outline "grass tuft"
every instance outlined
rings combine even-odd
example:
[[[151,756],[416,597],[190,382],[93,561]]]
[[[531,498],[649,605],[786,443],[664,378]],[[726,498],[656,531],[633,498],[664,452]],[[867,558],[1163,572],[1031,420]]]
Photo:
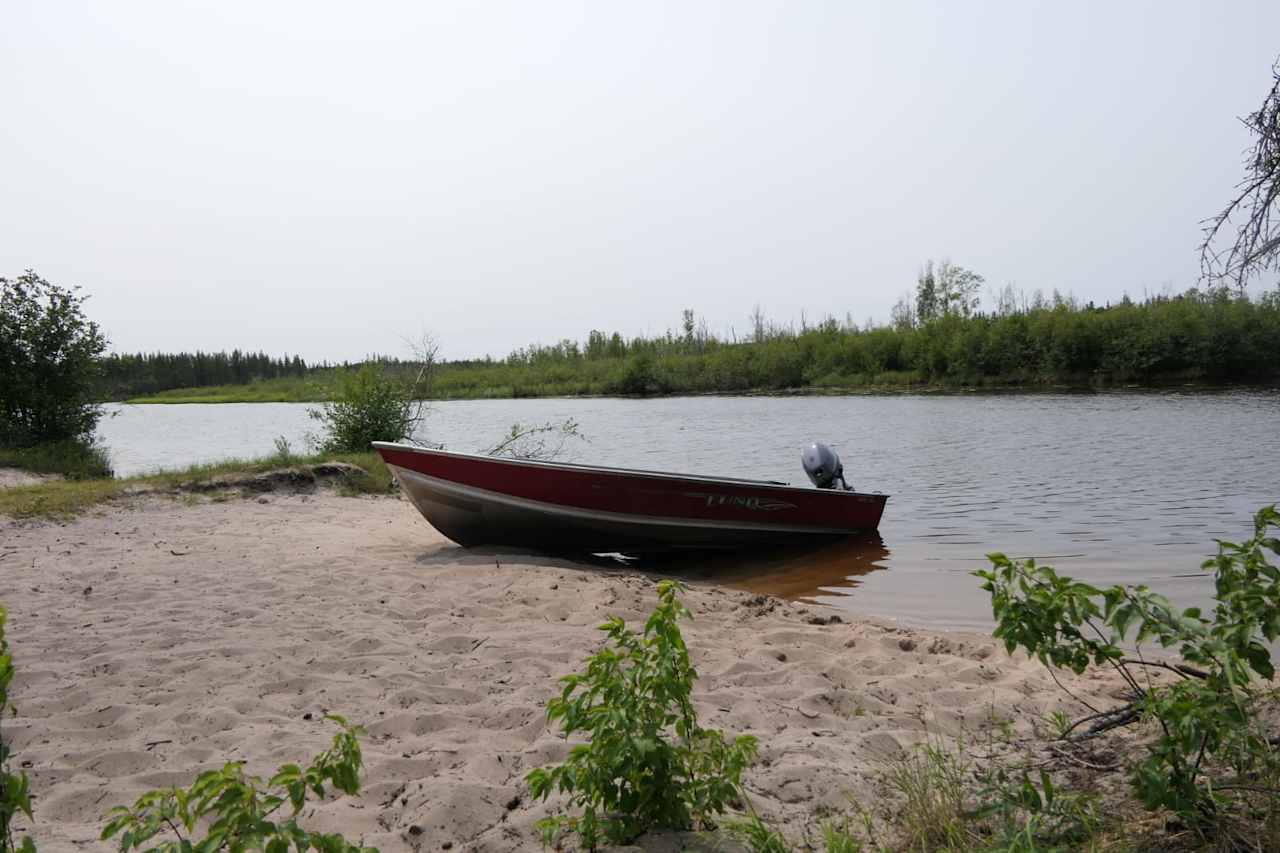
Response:
[[[103,479],[79,481],[57,481],[41,484],[0,489],[0,515],[16,518],[39,517],[64,518],[76,515],[91,507],[116,497],[124,491],[124,481],[118,480]]]
[[[902,846],[912,850],[942,850],[967,851],[979,847],[982,840],[968,814],[973,778],[973,765],[964,756],[962,746],[953,753],[939,743],[926,743],[889,763],[885,773],[885,782],[901,800],[897,810],[896,827],[901,834]]]

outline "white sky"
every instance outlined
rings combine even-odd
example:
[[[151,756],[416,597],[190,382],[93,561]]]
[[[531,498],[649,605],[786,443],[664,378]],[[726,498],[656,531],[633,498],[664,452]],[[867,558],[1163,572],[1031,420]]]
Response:
[[[432,330],[449,358],[501,355],[530,342],[585,337],[589,329],[661,334],[690,306],[717,331],[744,330],[755,303],[781,322],[828,313],[884,320],[925,259],[948,257],[999,285],[1062,290],[1098,302],[1195,283],[1200,221],[1226,203],[1250,137],[1235,119],[1261,103],[1280,44],[1280,3],[642,2],[252,2],[7,0],[0,7],[0,276],[32,268],[57,283],[81,285],[116,351],[249,348],[339,360],[376,352],[407,356],[402,339]]]

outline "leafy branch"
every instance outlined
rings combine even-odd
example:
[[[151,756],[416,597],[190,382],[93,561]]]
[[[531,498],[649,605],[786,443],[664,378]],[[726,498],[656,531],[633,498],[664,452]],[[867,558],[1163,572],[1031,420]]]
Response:
[[[519,423],[513,424],[508,434],[496,445],[485,451],[488,456],[502,456],[519,459],[550,460],[561,457],[570,441],[590,441],[579,431],[579,425],[572,417],[560,422],[549,422],[539,425],[526,426]]]
[[[20,845],[15,844],[13,820],[19,813],[24,814],[30,821],[33,817],[30,796],[29,781],[25,773],[9,775],[7,767],[11,751],[4,739],[0,728],[0,850],[6,852],[35,853],[37,847],[29,834],[23,837]],[[7,613],[4,607],[0,606],[0,719],[16,710],[9,702],[8,689],[14,674],[14,668],[5,633]]]
[[[1258,717],[1261,701],[1269,694],[1259,683],[1275,678],[1268,644],[1280,636],[1280,570],[1267,560],[1267,553],[1280,554],[1280,541],[1269,533],[1280,524],[1275,505],[1262,508],[1254,517],[1254,537],[1242,543],[1219,541],[1217,555],[1202,566],[1214,572],[1216,606],[1209,617],[1198,608],[1177,609],[1164,597],[1143,586],[1113,586],[1103,590],[1061,575],[1031,559],[1018,561],[997,553],[989,555],[992,568],[975,573],[991,597],[997,626],[994,632],[1010,652],[1021,647],[1049,668],[1067,668],[1079,674],[1092,665],[1111,666],[1129,686],[1131,701],[1121,706],[1099,711],[1063,727],[1063,739],[1082,739],[1141,720],[1155,720],[1162,733],[1149,747],[1146,759],[1130,767],[1130,781],[1147,808],[1170,808],[1192,824],[1205,824],[1228,802],[1222,791],[1249,789],[1259,774],[1280,771],[1271,740]],[[1178,652],[1182,662],[1151,661],[1128,655],[1122,645],[1131,641],[1138,648],[1148,640]],[[1234,774],[1223,781],[1209,778],[1206,769],[1210,760]],[[1178,679],[1170,684],[1151,680],[1151,670],[1169,672]]]
[[[144,794],[130,807],[118,806],[108,813],[109,820],[100,836],[104,840],[118,836],[121,852],[138,849],[162,834],[170,837],[148,849],[162,853],[263,850],[267,853],[286,853],[291,847],[300,852],[312,849],[326,853],[366,853],[373,850],[350,843],[343,836],[309,831],[299,826],[296,819],[311,795],[324,799],[328,786],[351,797],[359,794],[362,757],[359,741],[365,730],[337,715],[326,715],[340,727],[329,749],[319,755],[305,768],[295,764],[284,764],[269,781],[245,773],[242,762],[229,762],[220,769],[202,773],[189,788],[158,789]],[[286,818],[278,822],[271,818],[287,807]],[[203,826],[203,838],[196,837]]]

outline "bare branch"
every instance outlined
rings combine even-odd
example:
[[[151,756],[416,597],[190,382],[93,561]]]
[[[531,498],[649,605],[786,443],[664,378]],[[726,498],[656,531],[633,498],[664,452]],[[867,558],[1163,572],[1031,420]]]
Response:
[[[507,436],[497,444],[484,452],[490,456],[504,456],[512,458],[548,461],[562,457],[570,440],[589,441],[580,431],[577,422],[570,418],[562,422],[550,422],[534,426],[524,426],[518,423],[514,424]]]
[[[1280,264],[1280,59],[1272,67],[1273,85],[1257,111],[1240,119],[1256,138],[1245,157],[1246,177],[1236,186],[1236,194],[1220,213],[1204,221],[1204,239],[1200,246],[1202,277],[1204,281],[1233,280],[1240,294],[1250,278]],[[1223,248],[1218,245],[1219,238],[1241,217],[1244,221],[1235,226],[1235,240]]]
[[[1059,688],[1069,695],[1070,697],[1086,707],[1091,711],[1095,713],[1102,713],[1093,705],[1067,688],[1059,679],[1053,667],[1044,667]]]
[[[407,391],[404,407],[404,413],[408,426],[406,438],[416,443],[415,435],[418,426],[425,419],[427,412],[427,401],[431,393],[439,348],[439,343],[432,335],[424,331],[414,340],[404,339],[412,353],[418,369],[414,379]]]
[[[1163,662],[1125,658],[1120,661],[1125,664],[1170,670],[1185,678],[1192,677],[1203,679],[1208,678],[1209,673],[1203,670],[1183,664],[1171,664]]]

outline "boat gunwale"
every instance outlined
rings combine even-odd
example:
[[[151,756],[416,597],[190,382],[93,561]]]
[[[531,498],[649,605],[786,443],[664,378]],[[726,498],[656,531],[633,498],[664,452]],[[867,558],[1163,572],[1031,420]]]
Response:
[[[888,502],[889,495],[876,492],[871,493],[830,489],[807,488],[777,481],[766,481],[727,477],[715,477],[638,469],[629,469],[544,460],[510,458],[421,447],[393,442],[376,441],[371,443],[375,449],[387,448],[398,451],[407,451],[424,455],[439,455],[516,466],[531,466],[655,479],[670,479],[698,483],[713,483],[750,486],[788,492],[845,496],[878,499]]]

